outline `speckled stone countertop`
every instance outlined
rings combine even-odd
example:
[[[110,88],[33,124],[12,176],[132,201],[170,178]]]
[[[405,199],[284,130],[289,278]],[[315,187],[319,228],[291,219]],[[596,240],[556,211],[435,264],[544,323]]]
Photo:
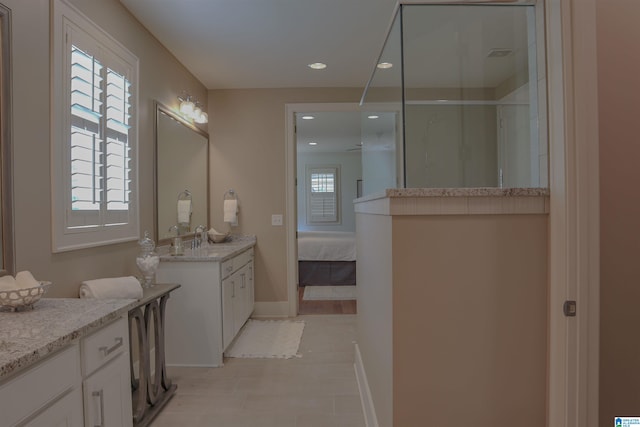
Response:
[[[170,246],[165,246],[158,248],[161,262],[209,262],[213,261],[220,262],[224,261],[256,245],[257,240],[255,236],[231,236],[229,241],[222,243],[211,243],[208,248],[204,248],[193,250],[189,249],[185,249],[183,255],[177,256],[169,254]]]
[[[131,299],[116,299],[43,298],[35,304],[33,310],[17,312],[0,312],[0,381],[14,373],[22,370],[52,353],[65,347],[74,341],[95,331],[119,317],[131,307],[137,304],[137,300]]]
[[[482,187],[478,188],[406,188],[390,189],[354,200],[355,213],[385,215],[453,215],[518,214],[548,214],[550,209],[549,192],[548,188],[503,188]]]
[[[506,188],[484,187],[478,187],[476,188],[407,188],[387,189],[383,192],[372,194],[355,200],[359,202],[384,198],[416,198],[439,197],[532,197],[549,196],[549,188]]]

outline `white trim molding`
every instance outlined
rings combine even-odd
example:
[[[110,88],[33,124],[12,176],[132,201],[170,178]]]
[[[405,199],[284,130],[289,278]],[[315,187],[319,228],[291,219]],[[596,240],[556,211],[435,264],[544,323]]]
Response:
[[[550,312],[549,345],[552,350],[549,357],[548,427],[596,427],[598,423],[599,305],[599,194],[598,139],[596,29],[595,0],[547,0],[546,5],[550,150]],[[562,306],[565,300],[575,300],[577,304],[577,317],[564,317]]]
[[[357,343],[355,343],[355,358],[354,367],[362,405],[366,427],[377,427],[379,426],[371,393],[369,387],[367,378],[359,348]]]

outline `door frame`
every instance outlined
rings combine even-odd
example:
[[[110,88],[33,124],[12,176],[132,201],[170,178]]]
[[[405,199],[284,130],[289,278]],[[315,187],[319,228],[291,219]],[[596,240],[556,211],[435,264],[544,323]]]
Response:
[[[357,112],[361,110],[357,103],[302,103],[298,104],[285,104],[286,153],[285,206],[285,218],[290,219],[286,223],[286,266],[288,309],[288,316],[293,317],[298,316],[298,263],[296,233],[297,235],[297,190],[296,186],[297,174],[297,153],[295,124],[296,126],[296,114],[319,112]]]
[[[545,0],[545,10],[548,95],[550,204],[549,263],[549,346],[555,350],[549,353],[548,402],[547,426],[552,427],[597,427],[599,420],[599,340],[600,303],[599,178],[599,157],[597,85],[596,14],[595,0]],[[577,301],[577,316],[564,317],[563,305],[566,300]]]

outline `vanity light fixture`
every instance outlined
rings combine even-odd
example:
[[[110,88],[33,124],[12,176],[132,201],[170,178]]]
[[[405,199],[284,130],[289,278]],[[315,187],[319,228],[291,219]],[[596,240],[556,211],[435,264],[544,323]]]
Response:
[[[377,63],[377,68],[382,69],[388,69],[393,67],[393,64],[389,62],[382,62],[378,64]]]
[[[180,100],[179,112],[185,117],[199,124],[203,124],[208,122],[208,115],[205,111],[204,113],[197,100],[193,97],[188,94],[177,98]]]
[[[377,115],[370,115],[366,118],[371,119],[377,119],[380,117]]]
[[[315,119],[315,117],[310,115],[305,115],[301,117],[304,120],[311,120]]]
[[[327,64],[319,62],[315,62],[315,63],[308,64],[308,67],[313,69],[315,70],[319,70],[327,68]]]

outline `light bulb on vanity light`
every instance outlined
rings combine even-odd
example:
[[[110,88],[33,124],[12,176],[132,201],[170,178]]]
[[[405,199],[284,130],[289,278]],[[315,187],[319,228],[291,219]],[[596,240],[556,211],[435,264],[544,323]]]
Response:
[[[199,124],[208,123],[208,114],[203,111],[197,99],[187,94],[177,97],[180,101],[179,108],[180,113],[187,119]]]
[[[188,98],[184,100],[183,100],[180,105],[180,112],[183,114],[187,116],[191,116],[193,114],[195,106],[193,102]]]
[[[208,114],[204,112],[200,112],[202,113],[196,118],[194,120],[196,123],[201,124],[208,123]]]

